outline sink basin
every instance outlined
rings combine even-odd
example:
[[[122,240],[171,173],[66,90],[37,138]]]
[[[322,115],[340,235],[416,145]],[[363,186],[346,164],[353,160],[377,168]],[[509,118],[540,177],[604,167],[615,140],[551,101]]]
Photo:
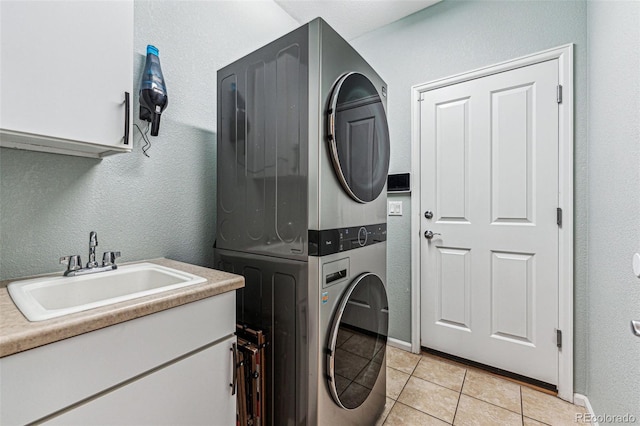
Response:
[[[170,268],[150,263],[141,263],[121,266],[116,270],[72,277],[45,277],[13,282],[8,285],[8,291],[15,304],[29,321],[41,321],[132,299],[205,282],[205,278]]]

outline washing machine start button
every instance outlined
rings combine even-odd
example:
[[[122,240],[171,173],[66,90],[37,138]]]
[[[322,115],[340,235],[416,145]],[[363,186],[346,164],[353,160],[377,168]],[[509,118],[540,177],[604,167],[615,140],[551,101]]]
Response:
[[[366,228],[365,227],[361,227],[358,232],[358,242],[361,247],[365,246],[367,242],[368,232]]]

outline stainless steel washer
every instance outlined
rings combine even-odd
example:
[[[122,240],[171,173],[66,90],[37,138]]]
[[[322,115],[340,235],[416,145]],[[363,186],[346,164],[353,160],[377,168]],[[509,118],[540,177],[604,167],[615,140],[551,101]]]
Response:
[[[320,315],[319,345],[322,350],[318,365],[318,402],[317,425],[374,425],[385,405],[386,387],[386,347],[389,317],[386,290],[386,273],[385,262],[371,262],[386,257],[386,242],[321,258]]]

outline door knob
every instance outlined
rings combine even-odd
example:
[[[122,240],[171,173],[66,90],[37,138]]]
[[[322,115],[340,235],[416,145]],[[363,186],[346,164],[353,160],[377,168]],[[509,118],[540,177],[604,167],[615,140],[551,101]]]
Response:
[[[436,235],[442,235],[439,233],[435,233],[429,230],[425,231],[424,235],[426,239],[430,240]]]
[[[433,217],[433,212],[431,211],[425,211],[424,215],[426,219],[432,219]]]
[[[631,326],[633,334],[640,337],[640,321],[632,320],[631,322]]]

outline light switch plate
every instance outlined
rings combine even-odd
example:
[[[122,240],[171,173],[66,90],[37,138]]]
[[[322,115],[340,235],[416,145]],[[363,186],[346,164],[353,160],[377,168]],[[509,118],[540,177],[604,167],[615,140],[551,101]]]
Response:
[[[391,216],[402,216],[402,201],[389,201],[388,204],[388,215]]]

